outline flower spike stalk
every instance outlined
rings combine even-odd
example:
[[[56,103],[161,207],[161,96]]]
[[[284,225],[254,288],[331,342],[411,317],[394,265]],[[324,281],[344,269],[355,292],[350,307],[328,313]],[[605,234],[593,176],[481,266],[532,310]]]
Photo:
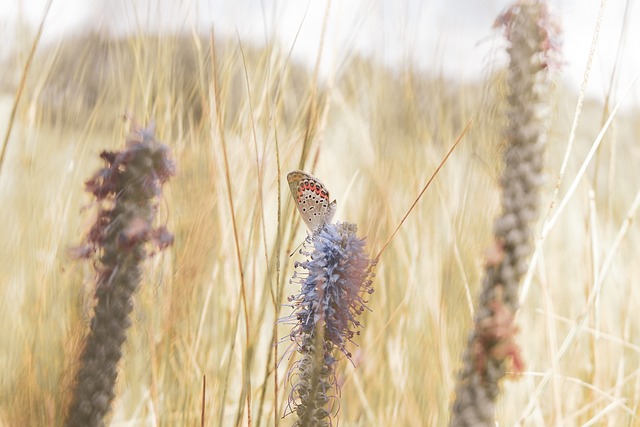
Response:
[[[357,226],[349,223],[326,224],[307,238],[301,252],[308,260],[296,263],[297,270],[291,282],[301,285],[300,293],[289,298],[294,312],[286,319],[294,323],[290,336],[302,358],[294,364],[288,378],[295,381],[289,399],[289,410],[298,416],[295,426],[329,426],[336,409],[338,391],[335,375],[336,363],[340,354],[350,359],[352,355],[347,348],[362,325],[357,319],[367,307],[363,295],[372,293],[372,263],[364,251],[365,241],[356,236]],[[314,246],[312,251],[306,250],[310,246]]]
[[[488,253],[479,305],[463,357],[463,367],[458,377],[451,419],[451,426],[495,426],[495,403],[499,393],[499,382],[509,369],[516,372],[523,371],[523,362],[515,339],[518,329],[513,322],[518,306],[519,282],[527,270],[532,247],[533,225],[538,218],[539,204],[539,188],[543,181],[543,169],[549,117],[548,97],[552,88],[548,70],[556,65],[555,58],[557,47],[557,27],[553,22],[543,1],[522,0],[517,2],[496,20],[496,25],[503,27],[509,44],[508,51],[510,59],[507,80],[509,90],[508,127],[505,134],[507,145],[504,155],[504,170],[500,183],[502,187],[502,212],[494,224],[495,243]]]
[[[68,410],[65,424],[69,427],[97,427],[105,425],[105,417],[111,409],[117,375],[117,366],[122,356],[122,348],[130,322],[129,315],[132,310],[132,298],[141,281],[143,262],[147,256],[147,245],[153,243],[162,250],[172,243],[173,237],[164,227],[154,228],[153,224],[157,211],[157,201],[161,194],[161,187],[175,172],[175,166],[170,159],[168,147],[155,141],[152,130],[134,130],[127,140],[125,149],[118,152],[104,152],[100,155],[107,165],[98,171],[86,184],[86,189],[94,195],[99,204],[97,218],[89,233],[84,246],[78,250],[77,255],[85,257],[98,256],[94,264],[98,276],[95,294],[96,302],[89,332],[80,356],[79,368],[76,374],[71,404]]]

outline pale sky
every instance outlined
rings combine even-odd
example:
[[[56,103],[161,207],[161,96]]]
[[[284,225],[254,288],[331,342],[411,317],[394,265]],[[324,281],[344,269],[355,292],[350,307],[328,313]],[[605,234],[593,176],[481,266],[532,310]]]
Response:
[[[288,50],[299,32],[293,51],[293,58],[312,66],[317,56],[323,20],[328,7],[327,33],[323,53],[322,71],[325,76],[335,74],[345,57],[357,52],[373,57],[392,67],[410,61],[427,73],[442,74],[457,80],[482,80],[504,60],[501,34],[492,29],[493,21],[511,1],[503,0],[189,0],[54,0],[43,37],[44,42],[54,42],[63,36],[93,29],[107,30],[113,33],[137,31],[140,27],[157,30],[179,30],[208,32],[212,24],[217,33],[236,37],[236,31],[243,42],[259,44],[274,38]],[[616,92],[618,98],[640,70],[640,0],[607,0],[587,92],[589,96],[601,98],[608,89],[616,57],[620,45]],[[563,31],[563,55],[565,64],[561,77],[576,88],[581,85],[600,6],[601,0],[549,0],[552,10],[559,16]],[[3,0],[3,7],[0,11],[0,32],[4,40],[11,40],[15,32],[13,25],[21,18],[36,28],[47,0]],[[635,86],[628,102],[640,103],[640,83]],[[628,24],[623,26],[626,7]]]

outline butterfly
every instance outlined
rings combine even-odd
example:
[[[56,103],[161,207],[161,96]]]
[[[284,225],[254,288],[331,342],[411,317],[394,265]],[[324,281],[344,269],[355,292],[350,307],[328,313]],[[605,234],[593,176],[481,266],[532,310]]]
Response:
[[[316,178],[300,170],[294,170],[287,175],[289,186],[297,207],[303,219],[310,230],[314,233],[321,229],[325,224],[330,223],[336,211],[336,200],[330,202],[329,193],[323,184]]]

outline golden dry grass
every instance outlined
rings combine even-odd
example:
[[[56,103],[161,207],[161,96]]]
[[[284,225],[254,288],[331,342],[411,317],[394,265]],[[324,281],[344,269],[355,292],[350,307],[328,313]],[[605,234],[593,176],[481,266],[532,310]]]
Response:
[[[342,389],[339,419],[342,426],[401,426],[446,425],[461,351],[472,319],[470,304],[478,292],[485,250],[490,245],[492,221],[498,210],[503,91],[501,74],[482,87],[460,85],[411,70],[390,71],[365,59],[351,57],[331,84],[289,61],[282,47],[251,48],[236,41],[216,41],[214,58],[209,37],[141,36],[109,41],[98,34],[44,49],[34,65],[0,175],[0,285],[0,426],[59,425],[69,396],[69,383],[80,343],[88,327],[94,274],[89,263],[73,261],[66,250],[80,241],[91,220],[90,199],[83,191],[83,183],[99,165],[98,152],[120,146],[128,129],[119,116],[127,110],[140,121],[156,120],[158,138],[170,144],[179,168],[161,203],[161,219],[175,234],[175,244],[167,252],[148,261],[148,273],[137,295],[111,426],[200,425],[202,380],[206,374],[206,425],[248,425],[247,395],[253,426],[291,425],[293,417],[281,419],[289,390],[283,379],[291,360],[278,361],[287,347],[272,344],[289,332],[274,320],[288,313],[286,297],[295,291],[288,281],[294,266],[289,255],[306,235],[283,179],[290,169],[304,168],[322,179],[338,202],[337,219],[356,223],[372,254],[376,254],[466,123],[473,118],[473,126],[382,257],[354,361],[342,361],[338,376]],[[624,228],[640,188],[637,178],[638,151],[633,137],[639,133],[634,113],[618,113],[586,175],[543,244],[518,320],[526,372],[504,385],[497,416],[502,425],[513,425],[524,416],[526,425],[638,425],[640,394],[639,293],[634,277],[640,277],[635,251],[640,242],[637,225]],[[576,95],[560,91],[553,103],[556,112],[548,150],[548,181],[543,191],[545,218],[569,135]],[[557,202],[563,198],[608,114],[603,106],[588,103],[579,126],[575,145]],[[3,127],[13,101],[6,95],[0,106]],[[568,336],[568,348],[558,356]]]

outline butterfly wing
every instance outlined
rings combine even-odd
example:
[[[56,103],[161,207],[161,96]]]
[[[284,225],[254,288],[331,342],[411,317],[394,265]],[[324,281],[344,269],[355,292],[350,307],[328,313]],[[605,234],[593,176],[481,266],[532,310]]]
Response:
[[[335,200],[330,202],[328,190],[324,186],[318,179],[302,171],[297,170],[289,173],[287,178],[291,192],[297,207],[305,223],[312,232],[316,232],[320,228],[332,220],[336,210],[337,204]]]

